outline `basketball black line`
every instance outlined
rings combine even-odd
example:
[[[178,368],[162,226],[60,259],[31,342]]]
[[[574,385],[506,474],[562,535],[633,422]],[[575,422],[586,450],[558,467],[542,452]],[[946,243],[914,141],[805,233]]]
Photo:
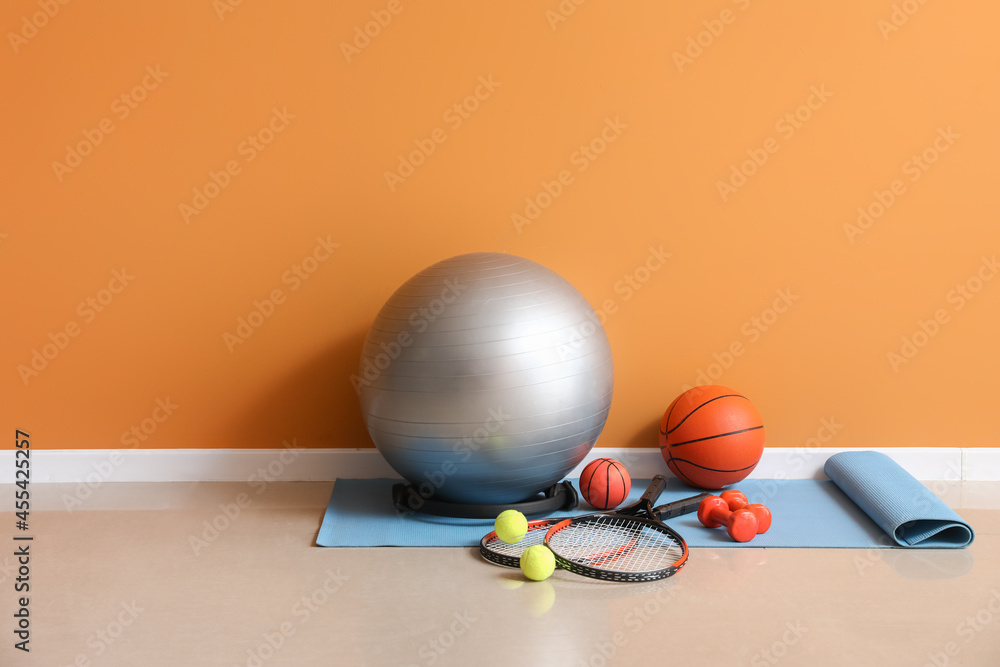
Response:
[[[625,489],[625,482],[624,477],[619,469],[617,465],[613,466],[609,463],[609,469],[613,468],[618,475],[620,479],[622,491],[626,490]],[[624,495],[623,498],[619,503],[624,501]]]
[[[585,486],[582,477],[580,481],[581,492],[586,497],[589,493],[590,484],[592,483],[593,478],[600,466],[601,465],[595,465],[591,474],[587,481]],[[605,460],[603,457],[596,460],[587,465],[591,465],[595,462],[599,462]],[[584,490],[586,487],[586,491]]]
[[[738,397],[746,399],[746,397],[738,394],[727,394],[718,396],[717,396],[704,402],[693,409],[674,427],[665,432],[661,431],[664,435],[668,435],[678,428],[695,412],[709,403],[727,397]],[[667,422],[669,425],[669,417]]]
[[[680,469],[676,467],[670,469],[680,478],[688,484],[692,486],[697,487],[701,485],[696,484],[680,471]],[[670,461],[675,461],[672,457]]]
[[[762,429],[764,425],[758,425],[760,426],[751,427],[730,432],[690,440],[677,443],[670,443],[667,447],[676,447],[697,442],[723,437],[755,430]]]
[[[605,488],[603,500],[601,505],[594,505],[600,509],[605,510],[609,509],[610,501],[609,491],[610,471],[613,466],[613,459],[607,458],[602,458],[603,465],[605,466]]]
[[[599,505],[596,503],[591,503],[595,508],[602,510],[608,509],[608,479],[607,468],[611,468],[611,459],[601,458],[601,464],[595,467],[594,474],[597,475],[597,470],[604,466],[605,470],[604,477],[604,502]]]
[[[711,468],[697,464],[689,460],[677,458],[673,461],[686,463],[698,468],[708,471],[715,472],[725,473],[740,472],[754,468],[759,462],[759,460],[753,464],[744,468],[728,470]]]
[[[670,405],[666,418],[665,424],[669,425],[670,418],[675,407],[677,403],[677,399]],[[666,436],[667,434],[661,427],[660,433]]]
[[[692,487],[700,487],[701,485],[696,483],[683,473],[677,465],[671,466],[670,464],[676,461],[684,461],[681,459],[675,459],[672,455],[672,453],[669,447],[667,447],[667,453],[669,457],[668,462],[667,460],[668,468],[679,478]]]
[[[604,509],[611,509],[611,469],[613,468],[616,470],[613,459],[608,459],[608,466],[605,470],[604,475]]]

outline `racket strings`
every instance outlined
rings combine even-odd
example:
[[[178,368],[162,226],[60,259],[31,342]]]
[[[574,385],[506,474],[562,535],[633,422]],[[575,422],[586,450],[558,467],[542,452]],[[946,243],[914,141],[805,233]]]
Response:
[[[584,566],[618,572],[648,572],[669,567],[683,558],[684,550],[681,544],[670,535],[645,524],[625,518],[597,517],[589,521],[571,524],[550,537],[549,545],[554,551],[567,560]]]
[[[551,527],[551,523],[546,521],[536,525],[529,524],[528,530],[524,538],[518,542],[513,544],[504,542],[497,537],[495,537],[484,542],[484,546],[490,551],[497,554],[514,558],[519,558],[528,547],[536,545],[544,544],[544,540],[547,530]]]

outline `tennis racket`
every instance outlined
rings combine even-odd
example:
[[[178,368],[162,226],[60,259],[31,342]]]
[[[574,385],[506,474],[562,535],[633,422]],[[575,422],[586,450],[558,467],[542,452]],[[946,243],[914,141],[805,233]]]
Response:
[[[653,508],[652,505],[665,489],[666,479],[661,475],[656,475],[639,502],[620,510],[565,519],[554,524],[546,533],[544,542],[553,552],[557,565],[573,573],[606,581],[627,582],[655,581],[673,575],[683,567],[688,557],[688,546],[681,536],[662,522],[668,518],[696,511],[702,499],[710,495],[706,493]]]
[[[493,563],[512,568],[519,568],[521,556],[526,549],[532,546],[545,543],[545,536],[549,529],[563,520],[550,518],[528,522],[528,529],[524,538],[516,543],[512,544],[501,541],[494,530],[487,534],[480,540],[480,553],[483,558]],[[705,493],[659,507],[652,510],[662,512],[662,519],[696,511],[701,500],[710,494]],[[637,514],[648,508],[644,494],[643,499],[630,506],[603,513],[606,514]],[[662,488],[655,492],[657,497],[662,493]],[[651,505],[655,497],[648,500]],[[598,561],[602,556],[598,555]]]
[[[562,519],[556,518],[529,521],[526,535],[518,542],[513,544],[502,541],[493,530],[480,540],[480,553],[483,558],[491,562],[507,567],[520,568],[520,558],[524,551],[530,547],[536,545],[544,544],[546,532]],[[643,500],[632,505],[612,512],[625,513],[638,513],[643,507]]]
[[[545,532],[559,521],[559,519],[542,519],[528,522],[527,532],[523,539],[513,544],[503,542],[493,530],[482,538],[480,544],[480,553],[484,559],[502,566],[520,568],[520,558],[524,551],[531,546],[544,544]]]

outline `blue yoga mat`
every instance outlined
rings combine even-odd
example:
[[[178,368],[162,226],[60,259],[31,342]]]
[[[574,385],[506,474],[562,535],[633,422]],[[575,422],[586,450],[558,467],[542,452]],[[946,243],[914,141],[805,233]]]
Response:
[[[829,458],[823,469],[831,480],[888,535],[901,547],[958,548],[969,546],[974,538],[974,532],[970,526],[928,489],[885,454],[873,451],[840,452]]]
[[[959,547],[971,542],[972,530],[934,495],[928,491],[935,504],[922,514],[937,522],[947,512],[948,520],[966,527],[969,537],[968,542],[899,542],[886,536],[896,517],[905,517],[904,523],[912,522],[913,512],[882,506],[884,502],[900,502],[890,494],[870,494],[866,503],[855,502],[831,480],[794,480],[748,479],[736,485],[753,502],[762,502],[770,508],[774,519],[771,529],[745,545],[755,547],[842,548],[884,548],[898,545],[909,546]],[[400,515],[391,504],[391,486],[401,481],[394,479],[337,479],[316,541],[320,547],[417,546],[477,546],[481,537],[492,529],[492,520],[453,519],[412,513]],[[690,547],[734,547],[745,546],[731,540],[723,529],[706,530],[692,513],[667,522],[684,536]],[[854,485],[858,489],[873,489],[884,483],[900,484],[890,467],[890,472],[875,472]],[[658,502],[663,503],[694,495],[698,492],[672,479]],[[625,505],[638,499],[650,481],[636,479]],[[577,511],[556,513],[551,516],[569,516],[592,511],[582,503]],[[884,461],[872,461],[866,464],[884,468]],[[903,471],[917,486],[924,487]],[[916,534],[907,527],[903,532]]]

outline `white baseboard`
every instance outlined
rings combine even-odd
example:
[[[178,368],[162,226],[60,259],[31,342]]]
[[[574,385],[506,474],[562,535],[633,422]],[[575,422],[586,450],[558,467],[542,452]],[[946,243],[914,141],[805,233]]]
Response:
[[[36,450],[31,453],[31,483],[130,482],[244,482],[260,479],[268,481],[326,481],[343,478],[399,477],[375,449],[161,449],[157,450]],[[1000,448],[862,448],[884,452],[919,480],[974,481],[1000,481]],[[829,456],[849,448],[766,448],[759,465],[749,477],[789,479],[824,478],[823,467]],[[590,460],[600,457],[616,458],[626,465],[633,477],[647,478],[667,470],[658,448],[601,448],[595,449],[567,476],[575,477]],[[14,450],[0,451],[0,483],[15,483]]]

